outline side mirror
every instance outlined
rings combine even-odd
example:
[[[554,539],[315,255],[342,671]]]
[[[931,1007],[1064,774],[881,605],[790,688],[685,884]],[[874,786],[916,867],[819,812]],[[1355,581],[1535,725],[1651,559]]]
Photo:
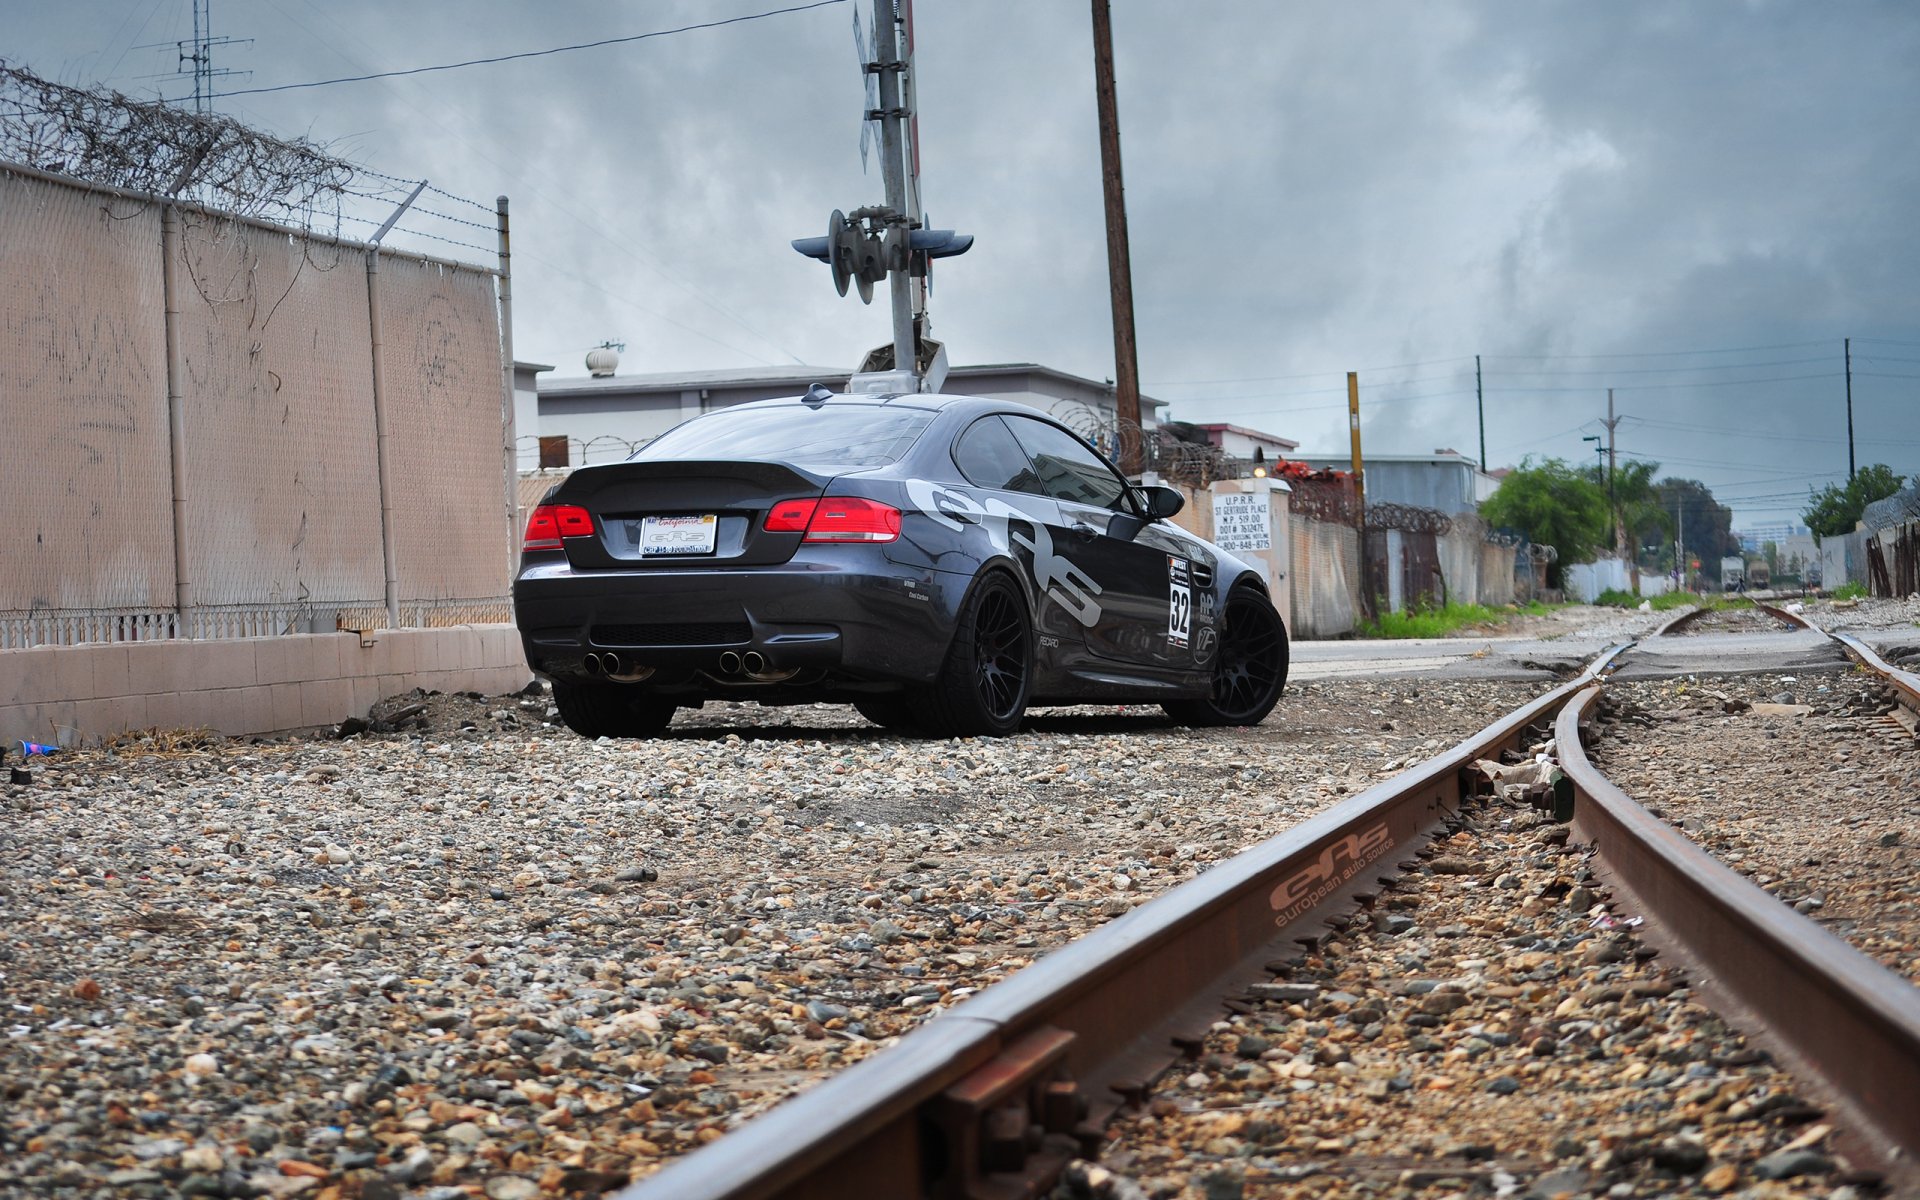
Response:
[[[1139,490],[1149,519],[1161,519],[1173,517],[1185,507],[1185,496],[1178,490],[1168,485],[1142,485]]]

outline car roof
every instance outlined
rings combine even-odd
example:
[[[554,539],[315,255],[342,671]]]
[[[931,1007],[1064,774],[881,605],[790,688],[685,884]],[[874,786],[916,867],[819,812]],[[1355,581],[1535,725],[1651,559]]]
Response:
[[[1041,410],[1013,401],[946,393],[906,393],[886,394],[838,392],[821,402],[819,407],[838,407],[855,406],[920,409],[935,412],[974,409],[984,412],[1006,412],[1047,417]],[[805,395],[762,400],[727,406],[714,412],[788,407],[807,403]]]

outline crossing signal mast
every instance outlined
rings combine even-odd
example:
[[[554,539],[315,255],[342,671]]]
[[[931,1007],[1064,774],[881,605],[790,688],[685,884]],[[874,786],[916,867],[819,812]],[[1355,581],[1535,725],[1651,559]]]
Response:
[[[873,53],[868,55],[859,27],[859,10],[855,9],[855,35],[867,81],[868,106],[863,121],[879,124],[885,204],[831,212],[826,236],[793,240],[794,250],[829,264],[835,288],[843,297],[854,286],[864,303],[870,303],[876,283],[890,284],[893,341],[867,353],[854,379],[854,390],[894,392],[938,391],[948,370],[943,345],[929,340],[926,302],[931,259],[962,254],[974,243],[972,235],[929,229],[920,207],[917,123],[913,109],[911,0],[873,0]],[[865,160],[867,126],[863,125],[862,156]]]

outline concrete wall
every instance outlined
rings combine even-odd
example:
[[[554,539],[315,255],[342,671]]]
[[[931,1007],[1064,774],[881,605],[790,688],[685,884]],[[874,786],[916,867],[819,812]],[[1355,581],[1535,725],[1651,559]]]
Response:
[[[377,700],[419,687],[446,692],[471,690],[491,695],[515,691],[531,680],[516,629],[509,624],[266,637],[48,646],[0,652],[0,739],[78,744],[141,728],[211,728],[233,736],[337,723],[348,716],[363,716]]]
[[[1584,603],[1590,602],[1607,590],[1632,591],[1632,584],[1628,566],[1622,559],[1602,558],[1591,563],[1571,564],[1564,568],[1564,589],[1567,599]]]

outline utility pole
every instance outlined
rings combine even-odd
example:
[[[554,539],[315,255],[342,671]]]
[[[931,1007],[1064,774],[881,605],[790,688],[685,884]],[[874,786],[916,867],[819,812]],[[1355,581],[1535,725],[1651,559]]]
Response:
[[[1676,560],[1677,582],[1677,590],[1685,591],[1687,578],[1684,536],[1684,526],[1682,518],[1682,493],[1676,488],[1675,495]]]
[[[1351,453],[1351,468],[1355,489],[1355,520],[1359,560],[1357,567],[1358,586],[1354,588],[1367,618],[1372,619],[1378,601],[1368,583],[1368,557],[1365,496],[1357,372],[1349,371],[1347,375]]]
[[[1365,495],[1363,476],[1363,466],[1357,373],[1349,371],[1347,375],[1350,427],[1351,457],[1351,470],[1355,481],[1357,501],[1363,515]],[[1362,520],[1364,529],[1364,514]]]
[[[1614,482],[1617,464],[1616,428],[1621,418],[1615,416],[1614,405],[1614,389],[1608,388],[1608,416],[1603,423],[1607,429],[1606,480],[1609,504],[1614,520],[1616,554],[1625,559],[1627,552],[1624,522],[1618,505]]]
[[[1849,467],[1849,482],[1851,483],[1855,475],[1855,457],[1853,411],[1851,392],[1851,370],[1850,337],[1843,340],[1843,348],[1845,360],[1846,398]]]
[[[877,44],[878,88],[880,98],[882,161],[886,206],[892,213],[887,242],[900,248],[889,272],[893,332],[894,368],[918,375],[908,241],[911,229],[904,169],[902,128],[906,114],[902,104],[900,45],[894,0],[874,0],[874,27]]]
[[[1483,473],[1489,469],[1486,453],[1484,407],[1484,394],[1480,355],[1475,354],[1476,370],[1476,401],[1479,423],[1479,436],[1480,468]]]
[[[1128,236],[1117,112],[1109,0],[1091,0],[1096,81],[1115,354],[1116,417],[1122,424],[1130,422],[1136,430],[1142,426]],[[1141,469],[1140,453],[1145,439],[1125,437],[1119,438],[1126,461],[1119,464],[1126,475],[1136,475]],[[1354,433],[1357,457],[1358,425]]]

